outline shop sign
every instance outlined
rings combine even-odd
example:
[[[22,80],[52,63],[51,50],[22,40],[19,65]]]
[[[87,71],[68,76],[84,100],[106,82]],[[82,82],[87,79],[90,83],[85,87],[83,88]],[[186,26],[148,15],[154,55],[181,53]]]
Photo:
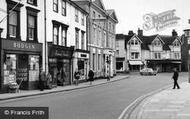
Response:
[[[36,43],[31,43],[19,41],[7,40],[3,40],[2,44],[3,42],[3,49],[14,50],[29,51],[42,51],[42,44]]]

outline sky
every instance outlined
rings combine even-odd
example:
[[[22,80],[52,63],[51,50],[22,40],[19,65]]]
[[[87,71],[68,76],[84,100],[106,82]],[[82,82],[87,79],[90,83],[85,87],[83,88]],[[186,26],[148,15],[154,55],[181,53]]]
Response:
[[[119,33],[128,34],[129,30],[133,30],[133,32],[137,33],[138,28],[143,29],[143,25],[145,21],[144,22],[143,16],[146,14],[151,13],[158,14],[166,11],[175,9],[176,11],[174,12],[176,16],[180,18],[181,19],[176,22],[178,22],[177,25],[170,27],[166,27],[164,30],[160,31],[156,31],[155,29],[147,30],[143,30],[143,34],[146,35],[152,35],[156,34],[165,35],[171,35],[172,30],[174,29],[177,31],[178,35],[182,35],[184,29],[190,29],[190,24],[188,24],[188,19],[190,19],[190,0],[102,0],[105,7],[105,9],[114,9],[119,22],[116,26],[116,33]]]

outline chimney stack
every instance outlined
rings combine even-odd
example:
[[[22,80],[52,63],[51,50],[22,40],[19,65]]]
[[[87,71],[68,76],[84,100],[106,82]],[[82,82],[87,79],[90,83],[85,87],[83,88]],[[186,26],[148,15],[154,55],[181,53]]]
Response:
[[[128,33],[128,35],[132,36],[133,34],[134,36],[134,33],[131,29]]]
[[[139,27],[138,29],[137,33],[138,31],[138,36],[143,36],[143,29],[142,31]]]
[[[174,30],[176,29],[173,29],[172,34],[172,36],[178,36],[178,33]]]

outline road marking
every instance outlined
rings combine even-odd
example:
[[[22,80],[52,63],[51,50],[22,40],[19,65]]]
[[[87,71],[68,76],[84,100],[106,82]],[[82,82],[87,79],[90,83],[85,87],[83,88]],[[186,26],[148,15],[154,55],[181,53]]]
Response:
[[[158,93],[164,90],[169,88],[169,87],[173,86],[173,84],[169,84],[171,85],[168,85],[164,87],[151,92],[147,94],[141,96],[136,99],[128,106],[123,110],[118,119],[125,119],[125,117],[127,117],[131,114],[126,114],[126,113],[134,104],[135,106],[135,102],[136,103],[139,101],[143,101],[144,98],[145,100],[145,98],[157,93]],[[129,112],[132,113],[132,112],[133,111]]]

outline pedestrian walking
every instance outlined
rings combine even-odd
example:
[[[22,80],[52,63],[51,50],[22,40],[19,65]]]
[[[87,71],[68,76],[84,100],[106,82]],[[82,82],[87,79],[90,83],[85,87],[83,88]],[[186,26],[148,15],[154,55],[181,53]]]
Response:
[[[45,83],[44,85],[45,81],[46,75],[44,71],[43,71],[41,67],[40,72],[39,85],[40,91],[43,91],[45,87]]]
[[[78,85],[80,77],[80,73],[76,68],[74,75],[75,81],[75,85]]]
[[[174,81],[174,84],[173,89],[175,89],[176,85],[179,90],[180,88],[177,81],[178,79],[179,74],[176,68],[174,68],[174,70],[173,77],[172,77]]]
[[[88,75],[90,83],[90,85],[92,85],[92,81],[94,81],[94,73],[92,69],[90,69]]]

